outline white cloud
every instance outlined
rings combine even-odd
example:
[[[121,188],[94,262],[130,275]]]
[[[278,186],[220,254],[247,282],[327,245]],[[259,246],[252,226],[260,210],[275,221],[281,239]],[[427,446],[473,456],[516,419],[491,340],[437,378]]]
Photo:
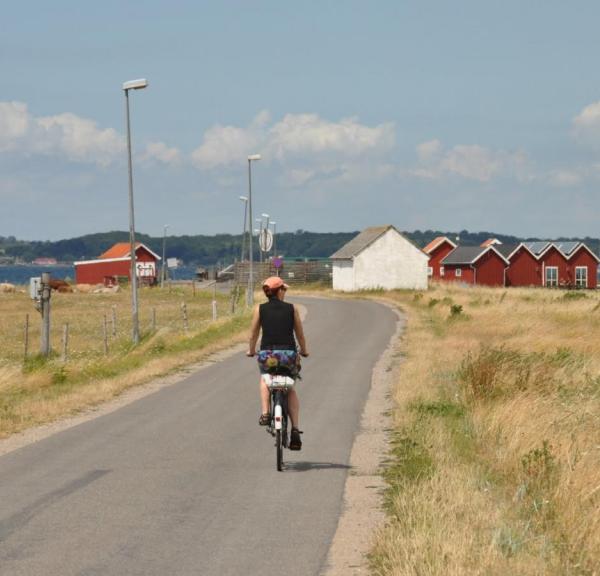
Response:
[[[338,122],[327,121],[314,114],[287,114],[279,121],[274,123],[269,127],[271,120],[267,111],[261,111],[248,127],[226,126],[214,126],[205,132],[202,144],[192,154],[192,159],[198,168],[208,169],[233,165],[241,165],[248,154],[259,152],[264,155],[265,161],[276,160],[283,163],[311,160],[322,162],[327,155],[327,162],[333,159],[355,158],[365,154],[379,154],[390,150],[394,145],[395,136],[393,124],[387,123],[372,127],[361,124],[354,118],[343,119]],[[294,176],[298,181],[298,173]]]
[[[573,118],[573,128],[572,133],[574,137],[578,142],[595,148],[600,147],[600,100],[583,108],[579,114]]]
[[[590,129],[588,128],[600,129],[600,101],[587,105],[573,120],[574,126],[579,129]]]
[[[442,145],[439,139],[432,139],[434,140],[427,141],[417,145],[416,149],[418,158],[421,163],[428,163],[437,158],[442,149]]]
[[[337,123],[324,120],[315,114],[288,114],[270,129],[266,148],[275,157],[281,160],[289,156],[301,156],[328,153],[336,154],[346,157],[353,157],[373,151],[390,149],[394,144],[395,137],[393,124],[388,123],[373,127],[362,125],[355,118],[343,119]]]
[[[571,170],[560,169],[558,170],[553,170],[548,174],[547,179],[550,184],[557,187],[563,187],[565,188],[577,186],[582,183],[584,178],[582,173]]]
[[[0,102],[0,151],[9,151],[15,149],[20,139],[22,139],[28,130],[29,122],[29,117],[26,105],[19,102]]]
[[[154,161],[168,165],[175,166],[180,164],[182,160],[181,152],[176,148],[172,147],[168,147],[164,142],[151,142],[148,143],[144,152],[141,156],[141,160],[148,162]]]
[[[49,155],[63,156],[73,161],[94,163],[105,166],[109,164],[123,153],[125,146],[123,138],[112,128],[100,129],[94,121],[69,113],[43,117],[36,117],[29,113],[26,104],[19,102],[0,102],[0,151],[16,151],[28,154],[35,153]]]
[[[496,151],[477,145],[457,145],[445,151],[440,141],[436,139],[419,144],[416,148],[419,165],[408,172],[413,176],[426,179],[440,179],[451,176],[456,176],[469,180],[488,182],[497,176],[512,176],[518,179],[528,179],[528,160],[525,154],[521,152]]]

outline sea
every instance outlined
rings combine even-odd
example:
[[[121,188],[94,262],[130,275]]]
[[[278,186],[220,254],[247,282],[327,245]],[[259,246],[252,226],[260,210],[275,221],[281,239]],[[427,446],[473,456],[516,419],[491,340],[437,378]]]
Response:
[[[57,279],[65,280],[70,283],[74,282],[75,274],[74,266],[69,265],[36,266],[32,265],[0,265],[0,283],[5,282],[18,285],[28,285],[30,277],[39,277],[44,272],[49,272],[52,278]],[[182,266],[169,270],[170,278],[174,280],[192,280],[195,276],[196,266]]]

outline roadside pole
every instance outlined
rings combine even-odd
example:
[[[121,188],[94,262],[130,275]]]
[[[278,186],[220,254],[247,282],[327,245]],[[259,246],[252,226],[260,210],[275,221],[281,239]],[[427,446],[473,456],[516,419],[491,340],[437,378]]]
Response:
[[[40,354],[47,357],[50,351],[50,303],[51,291],[49,283],[50,281],[50,274],[46,272],[41,274],[40,307],[40,312],[42,316],[42,325],[40,347]]]

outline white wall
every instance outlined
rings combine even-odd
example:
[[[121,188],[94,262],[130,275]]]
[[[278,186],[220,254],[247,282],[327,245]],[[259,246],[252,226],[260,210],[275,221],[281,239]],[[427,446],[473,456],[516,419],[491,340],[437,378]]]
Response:
[[[332,265],[333,279],[333,290],[350,291],[354,291],[354,275],[353,260],[334,260]]]
[[[427,269],[428,265],[428,256],[393,229],[389,229],[386,233],[354,258],[354,290],[379,288],[388,289],[427,289],[428,285]]]

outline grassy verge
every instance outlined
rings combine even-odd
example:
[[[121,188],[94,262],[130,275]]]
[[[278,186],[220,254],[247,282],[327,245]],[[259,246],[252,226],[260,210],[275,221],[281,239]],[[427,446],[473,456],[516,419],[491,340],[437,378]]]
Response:
[[[370,560],[373,575],[546,574],[597,574],[600,557],[600,299],[598,294],[539,290],[495,290],[439,286],[422,295],[396,292],[386,296],[408,314],[408,326],[403,342],[404,359],[399,382],[394,390],[395,410],[390,457],[384,472],[388,485],[385,501],[390,520],[377,536]]]
[[[183,366],[200,360],[208,354],[246,339],[249,322],[249,312],[231,314],[229,296],[217,294],[218,320],[212,321],[212,294],[194,293],[188,287],[169,290],[142,290],[140,299],[143,323],[142,342],[135,348],[130,344],[129,299],[127,291],[114,295],[68,294],[53,294],[53,352],[48,359],[32,354],[23,362],[23,345],[22,320],[27,312],[39,325],[39,318],[31,312],[31,303],[24,294],[0,295],[1,340],[0,365],[0,438],[39,424],[46,423],[108,400],[126,389],[143,383]],[[69,353],[66,363],[61,357],[60,330],[65,323],[70,325]],[[104,352],[103,327],[105,314],[111,318],[108,354]],[[39,326],[32,326],[32,348],[39,341]],[[148,322],[154,308],[157,328],[153,329]],[[187,318],[187,329],[185,329],[181,304],[185,303]],[[114,335],[112,331],[113,308],[117,319]]]

